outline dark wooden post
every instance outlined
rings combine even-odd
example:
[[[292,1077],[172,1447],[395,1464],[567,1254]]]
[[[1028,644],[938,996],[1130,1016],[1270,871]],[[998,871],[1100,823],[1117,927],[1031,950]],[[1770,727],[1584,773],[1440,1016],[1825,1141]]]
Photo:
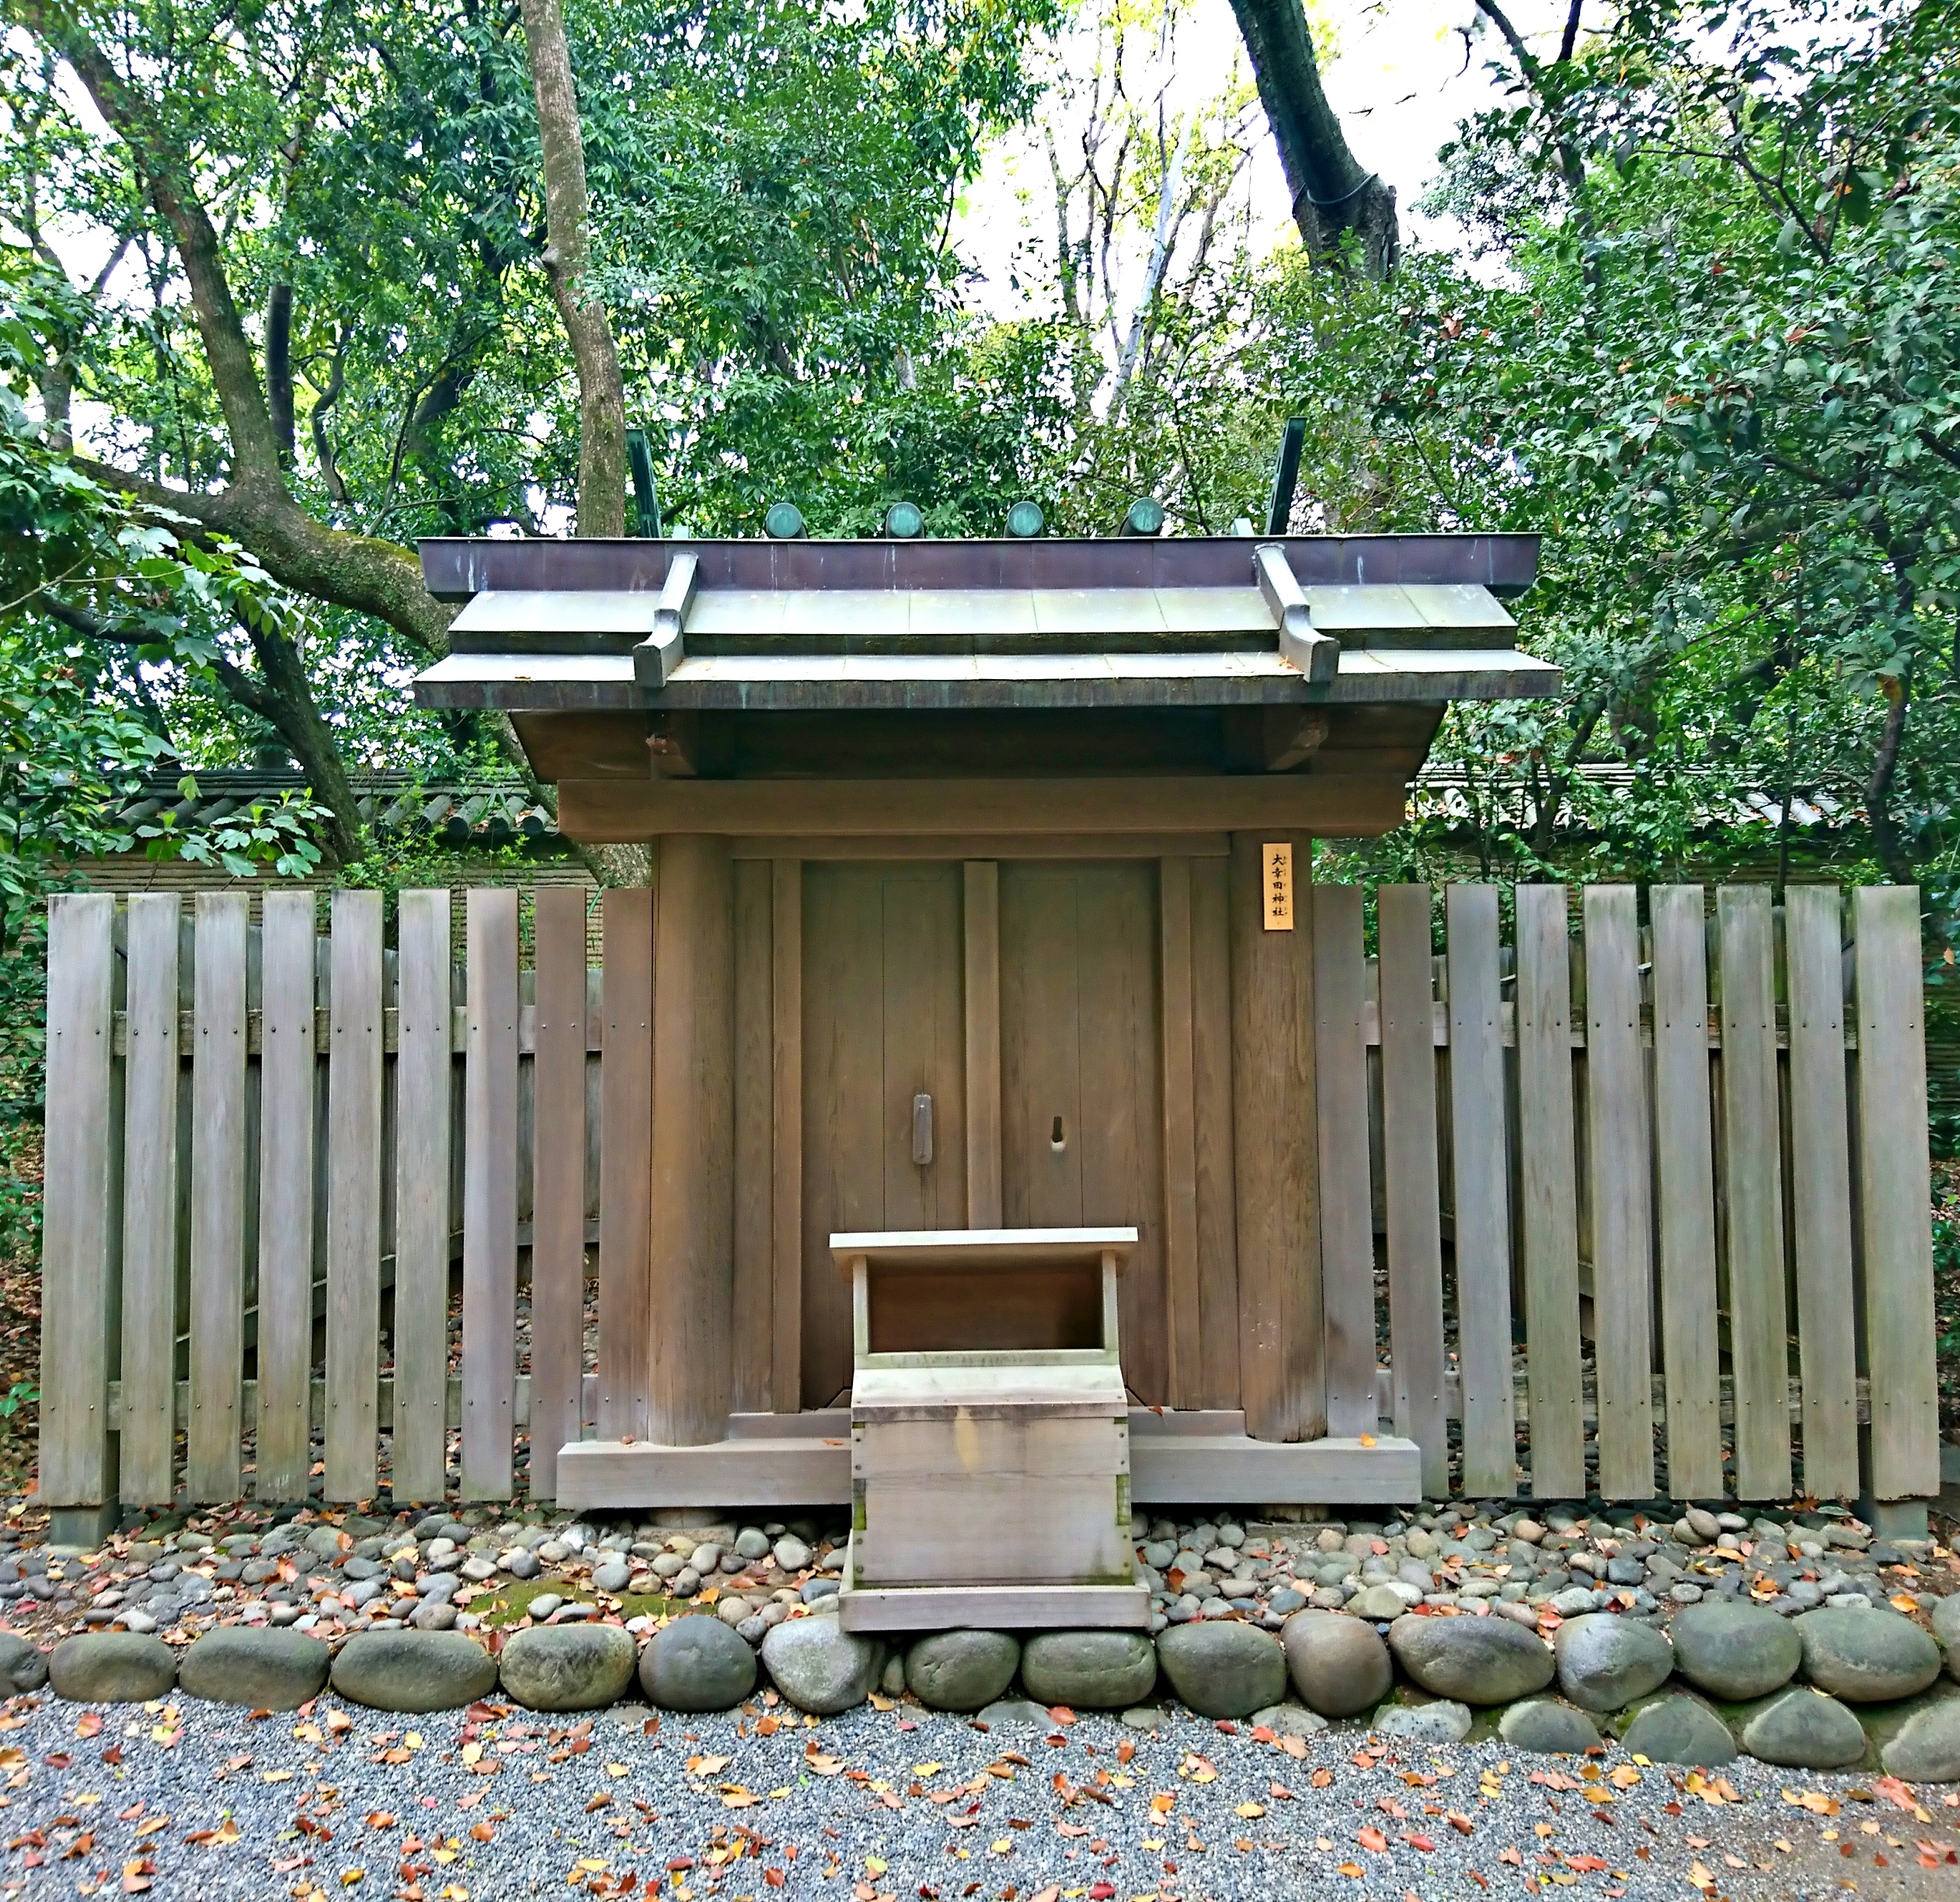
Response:
[[[1232,834],[1231,876],[1234,1133],[1240,1312],[1241,1391],[1248,1434],[1261,1440],[1297,1442],[1325,1434],[1325,1395],[1319,1231],[1310,838],[1302,833]],[[1276,841],[1292,845],[1294,886],[1292,930],[1266,930],[1263,846]]]
[[[734,880],[726,838],[677,834],[660,841],[656,899],[649,1324],[650,1385],[647,1434],[656,1444],[697,1445],[724,1437],[730,1404],[733,1244]]]

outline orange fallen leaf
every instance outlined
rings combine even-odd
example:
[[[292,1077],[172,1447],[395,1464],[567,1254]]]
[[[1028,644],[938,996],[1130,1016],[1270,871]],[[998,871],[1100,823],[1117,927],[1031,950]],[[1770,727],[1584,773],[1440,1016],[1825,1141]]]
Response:
[[[1387,1840],[1382,1831],[1373,1825],[1363,1827],[1356,1834],[1356,1839],[1363,1848],[1373,1852],[1384,1852],[1387,1848]]]

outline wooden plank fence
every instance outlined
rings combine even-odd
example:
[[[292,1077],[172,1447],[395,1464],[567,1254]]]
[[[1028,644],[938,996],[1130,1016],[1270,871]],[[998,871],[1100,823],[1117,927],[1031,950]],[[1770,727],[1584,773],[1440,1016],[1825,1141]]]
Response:
[[[1412,885],[1376,894],[1379,961],[1365,956],[1366,894],[1316,887],[1311,924],[1326,1414],[1335,1434],[1392,1426],[1419,1442],[1428,1493],[1613,1497],[1928,1496],[1939,1489],[1918,895],[1909,888],[1794,887],[1781,911],[1763,887],[1665,887],[1458,885],[1440,895]],[[454,965],[449,894],[404,892],[392,949],[378,894],[335,891],[323,932],[313,892],[271,892],[256,927],[238,892],[57,897],[50,917],[40,1496],[54,1507],[296,1496],[498,1499],[552,1494],[564,1440],[646,1435],[655,894],[604,894],[602,966],[590,968],[585,894],[541,891],[527,921],[513,890],[467,894],[465,964]],[[1195,1357],[1192,1321],[1235,1295],[1231,1238],[1173,1207],[1138,1212],[1173,1229],[1162,1327],[1181,1405],[1236,1406],[1231,1375]],[[788,1263],[772,1227],[801,1195],[798,1118],[738,1101],[736,1138],[775,1155],[774,1196],[739,1216],[733,1245],[746,1309],[782,1301]],[[802,974],[771,958],[764,925],[802,897],[783,866],[744,886],[731,954],[735,981],[796,1015]],[[1164,1137],[1205,1158],[1218,1094],[1192,1068],[1189,1017],[1165,1026]],[[739,1345],[729,1371],[736,1408],[796,1405],[792,1326]],[[1185,869],[1163,887],[1159,956],[1216,894]],[[1189,986],[1199,1014],[1228,1013],[1231,973],[1205,967]],[[969,1000],[968,1047],[997,1062],[998,1031],[982,1000]],[[974,1172],[976,1207],[998,1190]]]

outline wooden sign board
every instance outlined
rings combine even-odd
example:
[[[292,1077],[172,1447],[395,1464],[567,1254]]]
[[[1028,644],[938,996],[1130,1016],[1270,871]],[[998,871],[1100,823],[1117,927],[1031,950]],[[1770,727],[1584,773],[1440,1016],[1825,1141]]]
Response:
[[[1268,842],[1262,846],[1263,876],[1263,925],[1267,931],[1291,932],[1294,928],[1293,871],[1293,846],[1289,842]]]

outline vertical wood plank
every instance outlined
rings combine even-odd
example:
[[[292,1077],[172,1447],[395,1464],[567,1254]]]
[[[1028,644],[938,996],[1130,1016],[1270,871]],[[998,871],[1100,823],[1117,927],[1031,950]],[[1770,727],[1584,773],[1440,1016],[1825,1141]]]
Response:
[[[1363,892],[1359,887],[1316,884],[1313,891],[1318,1151],[1321,1193],[1321,1236],[1330,1433],[1350,1437],[1376,1432],[1379,1426],[1373,1217],[1368,1131],[1368,1082],[1363,1020],[1366,985]]]
[[[379,892],[341,889],[332,894],[328,1156],[326,1496],[332,1500],[364,1500],[376,1490],[382,1069],[382,901]]]
[[[1195,1052],[1191,860],[1175,856],[1159,862],[1159,907],[1165,1212],[1165,1261],[1168,1297],[1168,1371],[1171,1404],[1181,1409],[1202,1407],[1205,1381],[1202,1357],[1196,1151]]]
[[[1430,892],[1426,885],[1383,886],[1377,891],[1384,1162],[1393,1393],[1397,1433],[1415,1440],[1421,1451],[1422,1488],[1427,1497],[1447,1496],[1448,1482],[1447,1411],[1445,1404]]]
[[[1785,901],[1785,944],[1788,985],[1791,1202],[1802,1399],[1804,1489],[1817,1497],[1855,1498],[1859,1489],[1856,1378],[1856,1338],[1840,894],[1836,885],[1788,887]]]
[[[196,906],[189,1315],[190,1402],[186,1453],[186,1489],[193,1500],[231,1500],[240,1493],[245,1129],[247,895],[241,891],[200,893]]]
[[[466,1499],[503,1499],[512,1496],[514,1422],[517,1145],[518,896],[515,890],[472,887],[467,894],[467,1033],[465,1110],[465,1200],[462,1319],[461,1493]]]
[[[40,1500],[49,1507],[105,1504],[116,1493],[106,1423],[117,1227],[113,1188],[112,1096],[114,898],[107,894],[57,894],[50,898],[44,1124]]]
[[[602,894],[604,1048],[601,1073],[597,1431],[601,1439],[646,1438],[649,1384],[648,1287],[650,1232],[650,1140],[654,986],[653,890],[614,888]]]
[[[398,914],[398,1051],[395,1065],[394,1359],[392,1486],[398,1500],[439,1503],[445,1489],[452,1082],[451,895],[446,888],[402,891]]]
[[[1708,1039],[1708,998],[1704,890],[1699,885],[1652,887],[1648,897],[1653,940],[1655,1174],[1658,1194],[1663,1371],[1666,1375],[1668,1489],[1676,1500],[1720,1497],[1724,1491],[1719,1426],[1718,1282]]]
[[[678,834],[663,839],[656,900],[651,1167],[649,1437],[663,1444],[700,1444],[722,1438],[726,1430],[731,1378],[733,1179],[734,886],[729,841],[724,837]]]
[[[178,1179],[179,894],[153,893],[132,896],[127,913],[120,1380],[122,1392],[119,1475],[120,1500],[132,1506],[167,1503],[172,1496]]]
[[[1279,1442],[1318,1437],[1325,1432],[1326,1407],[1321,1274],[1312,945],[1311,932],[1265,931],[1262,849],[1271,835],[1249,833],[1231,836],[1231,865],[1234,1166],[1240,1305],[1240,1378],[1248,1433]],[[1311,863],[1311,838],[1292,834],[1296,872]]]
[[[733,1346],[733,1405],[736,1411],[768,1411],[773,1406],[775,1271],[774,1242],[773,1106],[775,1047],[773,1026],[772,871],[768,860],[743,860],[735,864],[736,903],[734,1303],[741,1324],[735,1329]]]
[[[1196,1171],[1203,1393],[1199,1404],[1208,1408],[1234,1409],[1240,1406],[1238,1272],[1232,1133],[1231,956],[1227,861],[1210,859],[1194,861],[1192,872],[1193,1024]]]
[[[1516,1489],[1516,1448],[1512,1368],[1510,1178],[1501,1017],[1499,891],[1493,885],[1453,884],[1446,890],[1455,1266],[1463,1423],[1463,1491],[1471,1497],[1509,1496]]]
[[[969,861],[963,866],[963,903],[968,1226],[977,1229],[998,1228],[1002,1221],[1002,1160],[999,867],[994,861]]]
[[[772,1149],[771,1194],[775,1328],[771,1385],[772,1404],[778,1412],[797,1412],[802,1406],[803,1130],[803,866],[800,860],[785,859],[771,863]]]
[[[535,1106],[530,1489],[534,1496],[555,1498],[558,1451],[581,1437],[586,1252],[584,1236],[588,988],[587,897],[581,888],[539,888],[534,896],[534,928],[537,1008],[534,1084]]]
[[[1570,969],[1564,887],[1526,884],[1516,888],[1516,1025],[1533,1498],[1538,1500],[1583,1497],[1586,1489],[1582,1403],[1575,1172],[1575,1161],[1570,1029]]]
[[[952,867],[914,865],[882,876],[880,984],[883,1021],[880,1129],[885,1221],[892,1230],[956,1228],[966,1225],[964,1045],[961,879]],[[913,1161],[913,1104],[921,1092],[933,1099],[933,1161],[923,1167]]]
[[[255,1493],[263,1500],[298,1500],[307,1496],[309,1465],[313,1277],[315,1250],[316,942],[315,894],[308,890],[267,893],[263,911],[260,1204],[258,1239],[258,1442]]]
[[[1934,1308],[1929,1221],[1930,1172],[1917,887],[1891,886],[1859,888],[1854,904],[1858,1032],[1859,1154],[1866,1340],[1871,1399],[1870,1488],[1878,1500],[1930,1496],[1940,1491]]]
[[[1584,900],[1588,1066],[1588,1130],[1594,1292],[1600,1489],[1607,1499],[1647,1500],[1654,1494],[1652,1402],[1652,1175],[1645,1065],[1640,1033],[1641,989],[1637,892],[1631,885],[1588,887]]]
[[[1739,1498],[1781,1500],[1790,1491],[1791,1473],[1788,1406],[1788,1355],[1770,894],[1767,886],[1720,887],[1717,903],[1721,951],[1723,1125],[1730,1326],[1735,1395],[1735,1482]]]

